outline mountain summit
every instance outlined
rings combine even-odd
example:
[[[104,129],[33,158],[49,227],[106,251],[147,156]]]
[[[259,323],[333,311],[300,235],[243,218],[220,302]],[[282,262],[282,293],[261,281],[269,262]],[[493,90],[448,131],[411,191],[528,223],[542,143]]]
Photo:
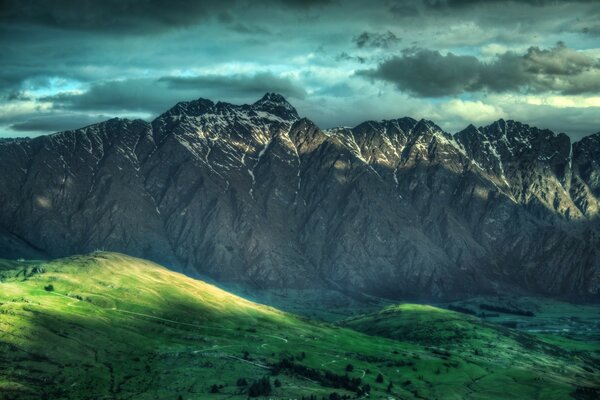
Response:
[[[151,259],[190,274],[204,274],[222,281],[237,281],[260,287],[330,287],[351,292],[363,292],[391,297],[451,298],[483,293],[514,292],[596,299],[600,296],[600,250],[598,134],[572,144],[568,136],[510,121],[498,121],[483,127],[470,126],[452,136],[430,121],[407,118],[362,123],[355,127],[322,130],[299,114],[281,95],[269,93],[252,105],[235,105],[203,99],[178,104],[150,123],[117,119],[79,129],[31,139],[0,141],[0,257],[56,257],[101,249],[117,251]]]
[[[287,101],[282,95],[274,93],[266,93],[261,99],[253,104],[253,107],[258,109],[278,116],[285,120],[295,120],[299,119],[296,109],[289,103]]]

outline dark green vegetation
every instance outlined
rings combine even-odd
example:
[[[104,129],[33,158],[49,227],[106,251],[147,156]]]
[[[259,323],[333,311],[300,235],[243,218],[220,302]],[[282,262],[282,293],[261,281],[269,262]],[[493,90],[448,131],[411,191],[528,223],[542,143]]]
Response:
[[[600,359],[600,307],[594,305],[572,304],[543,298],[513,297],[508,297],[488,297],[476,298],[452,303],[447,307],[477,316],[483,320],[490,323],[518,329],[520,331],[531,334],[547,342],[569,350],[594,352]],[[481,308],[482,304],[495,306],[496,310],[503,309],[503,311],[486,311]]]
[[[433,307],[407,304],[387,308],[380,312],[349,319],[337,326],[312,321],[247,301],[206,283],[188,278],[149,262],[114,253],[98,253],[46,262],[0,262],[0,399],[87,399],[91,398],[166,399],[214,399],[259,397],[335,399],[360,397],[409,399],[518,398],[564,399],[570,396],[596,396],[598,384],[597,344],[588,343],[583,350],[561,345],[560,340],[576,341],[572,338],[539,339],[532,335],[486,323],[473,316]]]

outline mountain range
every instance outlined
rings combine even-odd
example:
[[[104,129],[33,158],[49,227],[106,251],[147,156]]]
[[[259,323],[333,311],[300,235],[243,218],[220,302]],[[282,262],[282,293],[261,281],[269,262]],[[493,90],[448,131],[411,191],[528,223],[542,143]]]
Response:
[[[483,294],[508,293],[546,295],[591,300],[600,300],[600,132],[572,143],[568,135],[504,119],[482,127],[470,126],[455,134],[448,133],[431,121],[408,118],[364,122],[352,128],[322,129],[303,117],[281,95],[269,93],[252,105],[235,105],[203,99],[179,103],[149,123],[141,120],[113,119],[83,128],[35,138],[0,139],[0,258],[53,258],[103,249],[149,259],[192,276],[208,276],[220,282],[237,282],[257,288],[327,288],[392,298],[449,299]]]

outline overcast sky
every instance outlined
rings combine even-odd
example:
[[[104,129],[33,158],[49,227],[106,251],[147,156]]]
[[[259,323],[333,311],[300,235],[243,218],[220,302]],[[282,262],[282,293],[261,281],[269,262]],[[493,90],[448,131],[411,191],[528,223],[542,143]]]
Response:
[[[569,134],[574,138],[600,131],[600,1],[500,0],[347,1],[337,0],[236,1],[62,0],[47,1],[0,0],[0,137],[31,136],[75,128],[117,116],[150,120],[179,101],[202,97],[241,104],[255,101],[268,91],[281,93],[304,115],[324,128],[342,125],[351,126],[368,119],[387,119],[405,116],[430,119],[451,133],[471,123],[479,126],[504,117]]]

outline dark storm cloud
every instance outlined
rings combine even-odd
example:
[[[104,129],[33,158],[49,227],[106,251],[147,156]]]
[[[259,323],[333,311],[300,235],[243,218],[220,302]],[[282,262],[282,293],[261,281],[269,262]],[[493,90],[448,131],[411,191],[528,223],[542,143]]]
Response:
[[[461,8],[494,3],[503,3],[508,6],[512,4],[522,4],[541,7],[552,5],[574,3],[592,3],[598,0],[423,0],[424,5],[431,8]]]
[[[397,17],[415,17],[419,15],[419,10],[417,6],[416,7],[416,2],[411,4],[411,3],[397,1],[399,2],[394,2],[389,5],[389,10],[391,14]]]
[[[28,101],[33,99],[32,97],[28,95],[21,91],[12,91],[6,95],[6,100],[11,101]]]
[[[210,75],[187,77],[163,77],[159,79],[134,79],[104,82],[93,85],[86,91],[82,93],[63,93],[42,98],[41,101],[52,103],[56,109],[103,112],[118,111],[157,113],[163,112],[181,100],[188,100],[201,97],[242,101],[254,101],[267,92],[277,92],[292,98],[303,98],[306,94],[305,90],[293,83],[290,79],[277,77],[269,73],[261,73],[253,75],[240,75],[224,76]]]
[[[431,97],[443,96],[461,93],[465,91],[474,90],[480,87],[482,79],[483,64],[474,56],[466,55],[462,56],[450,53],[443,55],[437,51],[422,49],[405,50],[402,55],[390,58],[380,64],[375,70],[360,70],[358,74],[394,83],[398,88],[420,96]]]
[[[360,62],[358,63],[363,64],[366,62],[366,58],[358,56],[354,56],[349,54],[346,52],[339,53],[341,54],[336,55],[335,60],[338,61],[349,61]]]
[[[301,87],[294,83],[291,79],[278,77],[270,73],[258,73],[252,76],[242,75],[232,75],[228,76],[212,75],[189,77],[163,77],[158,81],[167,83],[168,87],[175,89],[219,91],[223,93],[235,96],[243,96],[247,95],[254,96],[261,95],[267,92],[276,92],[288,97],[299,98],[304,98],[306,94],[305,90]]]
[[[400,89],[423,97],[438,97],[485,90],[492,92],[518,91],[533,92],[555,91],[566,94],[600,93],[600,62],[596,59],[568,48],[562,43],[558,43],[554,48],[543,50],[537,47],[530,47],[525,55],[507,52],[498,56],[490,62],[481,61],[477,57],[469,55],[442,54],[438,51],[423,49],[407,49],[399,56],[392,57],[379,64],[376,69],[359,71],[360,75],[394,83]]]
[[[248,95],[255,96],[261,95],[267,92],[273,92],[280,93],[286,96],[300,99],[306,97],[306,91],[291,80],[292,79],[278,77],[270,73],[259,73],[251,76],[245,75],[232,75],[228,76],[214,75],[210,75],[187,77],[163,77],[158,81],[165,82],[169,88],[199,91],[206,90],[211,91],[218,90],[230,95],[237,96],[244,96]]]
[[[360,34],[354,37],[353,41],[358,48],[364,48],[366,47],[387,49],[396,45],[402,41],[396,35],[390,31],[384,32],[386,33],[370,32],[365,31]]]
[[[21,132],[53,132],[72,129],[75,129],[103,121],[110,117],[103,115],[94,116],[74,114],[62,114],[60,115],[51,115],[38,117],[30,119],[10,125],[10,129]]]
[[[282,0],[279,2],[288,6],[297,8],[302,9],[317,7],[333,4],[337,0]],[[270,3],[277,3],[276,0]]]
[[[55,0],[51,1],[41,0],[0,0],[0,23],[21,25],[26,24],[73,30],[92,31],[109,34],[122,32],[137,33],[158,33],[175,28],[191,26],[215,17],[221,21],[228,16],[228,10],[253,6],[288,8],[295,10],[306,10],[330,4],[332,0],[271,0],[256,2],[245,0],[103,0]]]
[[[568,48],[560,41],[554,49],[543,50],[538,47],[531,47],[523,58],[528,72],[539,74],[562,75],[576,75],[592,68],[600,68],[600,62],[588,56]]]
[[[365,0],[226,0],[210,1],[175,0],[170,2],[154,0],[0,0],[0,136],[10,136],[12,131],[32,132],[60,130],[75,127],[66,123],[72,119],[83,124],[94,120],[96,115],[151,118],[179,102],[202,97],[236,103],[254,102],[267,91],[282,92],[306,116],[326,126],[358,122],[358,118],[389,118],[407,114],[433,118],[445,100],[429,98],[469,92],[468,99],[506,112],[506,117],[519,118],[502,100],[528,101],[523,93],[598,93],[598,70],[595,58],[600,52],[598,43],[600,2],[556,1],[471,1],[385,0],[379,3]],[[549,106],[528,109],[528,115],[539,109],[538,119],[550,127],[570,114],[592,125],[596,100],[574,95],[576,104],[585,104],[586,112]],[[386,90],[378,81],[390,82],[402,90]],[[439,111],[439,123],[454,118]],[[553,45],[560,40],[567,40],[572,48]],[[414,45],[420,48],[402,52],[400,48]],[[359,70],[358,74],[372,79],[351,78]],[[501,96],[489,94],[507,91]]]
[[[254,25],[249,25],[241,23],[236,23],[231,25],[231,29],[236,32],[243,34],[264,35],[270,34],[271,32],[267,29],[263,27]]]
[[[56,109],[99,111],[119,111],[123,110],[132,111],[157,112],[165,109],[173,100],[172,94],[163,92],[164,87],[160,87],[154,79],[129,79],[125,80],[102,82],[91,86],[88,90],[82,93],[71,93],[67,92],[41,98],[41,102],[51,102]]]
[[[172,0],[168,2],[153,0],[105,0],[101,1],[87,0],[55,0],[51,1],[39,0],[26,1],[16,0],[0,0],[0,21],[7,23],[40,25],[65,29],[98,31],[108,33],[115,32],[159,32],[176,27],[189,26],[210,16],[214,13],[225,8],[228,1],[214,1]]]

